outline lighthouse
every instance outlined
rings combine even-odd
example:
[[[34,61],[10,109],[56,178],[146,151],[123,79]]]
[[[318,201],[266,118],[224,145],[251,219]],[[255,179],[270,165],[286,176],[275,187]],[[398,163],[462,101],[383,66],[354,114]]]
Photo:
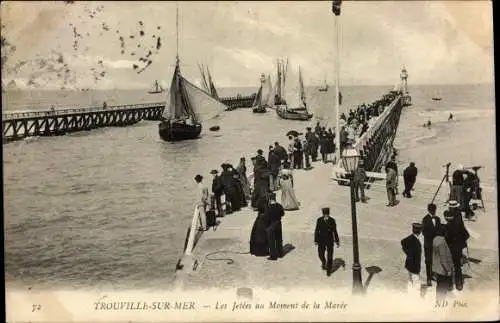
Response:
[[[411,96],[410,96],[408,91],[407,82],[408,74],[406,68],[403,66],[400,76],[401,80],[401,84],[402,100],[403,106],[409,106],[412,104],[411,101]]]

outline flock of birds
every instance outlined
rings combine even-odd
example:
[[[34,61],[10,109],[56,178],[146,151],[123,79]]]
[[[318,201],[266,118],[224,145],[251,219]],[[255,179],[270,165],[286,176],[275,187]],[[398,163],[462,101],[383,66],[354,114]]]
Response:
[[[67,53],[53,49],[46,55],[38,55],[33,59],[17,61],[16,63],[7,65],[8,60],[17,49],[2,35],[1,41],[2,61],[2,71],[12,79],[19,74],[23,68],[28,68],[31,72],[26,85],[30,88],[40,88],[49,83],[58,83],[62,90],[69,88],[75,88],[78,78],[82,77],[82,71],[76,71],[71,65],[70,56],[78,57],[90,49],[86,43],[97,36],[95,32],[80,32],[78,25],[71,22],[67,25],[72,31],[72,48],[75,54]],[[85,16],[78,16],[81,25],[90,23],[92,28],[97,29],[99,38],[110,37],[116,37],[120,45],[117,51],[124,59],[132,61],[130,68],[133,72],[140,74],[150,67],[154,61],[154,57],[159,54],[162,47],[162,38],[153,32],[148,35],[147,28],[142,20],[137,21],[135,31],[127,34],[122,32],[118,26],[113,28],[103,21],[99,21],[100,15],[105,9],[104,5],[93,7],[85,4],[84,11]],[[97,57],[89,71],[95,85],[104,79],[108,73],[104,59]],[[17,87],[13,79],[6,87]],[[160,25],[152,28],[157,34],[161,29]],[[64,1],[68,5],[73,4],[73,1]],[[105,44],[111,43],[105,39],[101,42]],[[6,25],[2,24],[2,30],[6,30]],[[85,30],[91,30],[87,26]]]

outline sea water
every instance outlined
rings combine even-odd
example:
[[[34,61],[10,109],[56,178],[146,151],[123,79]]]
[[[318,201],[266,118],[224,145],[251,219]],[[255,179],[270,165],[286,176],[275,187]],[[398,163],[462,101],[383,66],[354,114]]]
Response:
[[[267,152],[267,146],[277,141],[286,145],[286,132],[290,130],[303,131],[306,126],[314,126],[317,117],[330,120],[334,114],[334,91],[322,92],[310,87],[307,92],[308,104],[315,117],[311,122],[282,120],[271,110],[264,114],[253,114],[249,108],[226,112],[214,122],[221,126],[220,132],[210,132],[206,126],[200,140],[169,143],[162,141],[158,134],[158,122],[146,121],[125,128],[105,128],[58,137],[32,138],[3,145],[4,171],[5,274],[7,286],[25,287],[30,286],[53,288],[168,288],[171,284],[176,263],[181,254],[187,229],[193,212],[196,186],[193,177],[199,173],[205,176],[205,183],[211,185],[210,170],[227,161],[236,165],[240,157],[250,158],[260,148]],[[447,163],[485,166],[478,172],[484,185],[496,185],[495,111],[493,85],[410,86],[413,104],[403,110],[394,146],[399,149],[400,169],[412,161],[416,163],[420,177],[440,180],[445,172],[442,165]],[[143,91],[113,91],[63,92],[40,91],[36,92],[7,92],[2,97],[3,111],[44,109],[55,107],[99,105],[106,101],[107,105],[164,101],[164,95],[151,95]],[[392,88],[388,86],[343,87],[343,111],[358,104],[372,102]],[[249,94],[256,89],[221,89],[221,95]],[[441,101],[430,100],[436,92],[440,92]],[[430,129],[421,126],[429,120],[433,123]],[[454,121],[447,121],[450,113],[454,115]]]

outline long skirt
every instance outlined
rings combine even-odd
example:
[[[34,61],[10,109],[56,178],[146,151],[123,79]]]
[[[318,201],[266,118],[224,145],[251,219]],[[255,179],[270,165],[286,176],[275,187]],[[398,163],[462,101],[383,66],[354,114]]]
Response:
[[[284,180],[282,179],[280,184],[281,186],[281,193],[282,191],[281,199],[281,203],[284,209],[289,211],[294,210],[298,210],[299,208],[299,203],[295,195],[295,194],[291,180],[292,179],[288,179]]]

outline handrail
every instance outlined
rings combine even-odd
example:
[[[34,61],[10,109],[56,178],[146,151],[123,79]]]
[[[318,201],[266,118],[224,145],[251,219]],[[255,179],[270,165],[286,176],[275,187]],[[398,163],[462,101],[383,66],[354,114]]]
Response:
[[[199,216],[199,206],[195,206],[191,225],[189,233],[189,236],[185,251],[185,255],[187,256],[191,255],[194,247],[194,242],[197,231],[197,227]]]
[[[380,126],[390,113],[396,104],[401,98],[401,95],[398,95],[392,102],[377,118],[372,126],[359,138],[355,144],[355,149],[359,151],[363,146],[366,142]]]
[[[145,109],[152,108],[165,105],[165,102],[157,102],[153,103],[148,103],[132,104],[124,105],[106,106],[82,108],[59,109],[57,110],[31,111],[27,112],[8,112],[2,114],[2,120],[8,120],[22,118],[42,117],[51,116],[59,116],[71,114],[85,113],[98,112],[104,112],[121,110],[136,109]]]

